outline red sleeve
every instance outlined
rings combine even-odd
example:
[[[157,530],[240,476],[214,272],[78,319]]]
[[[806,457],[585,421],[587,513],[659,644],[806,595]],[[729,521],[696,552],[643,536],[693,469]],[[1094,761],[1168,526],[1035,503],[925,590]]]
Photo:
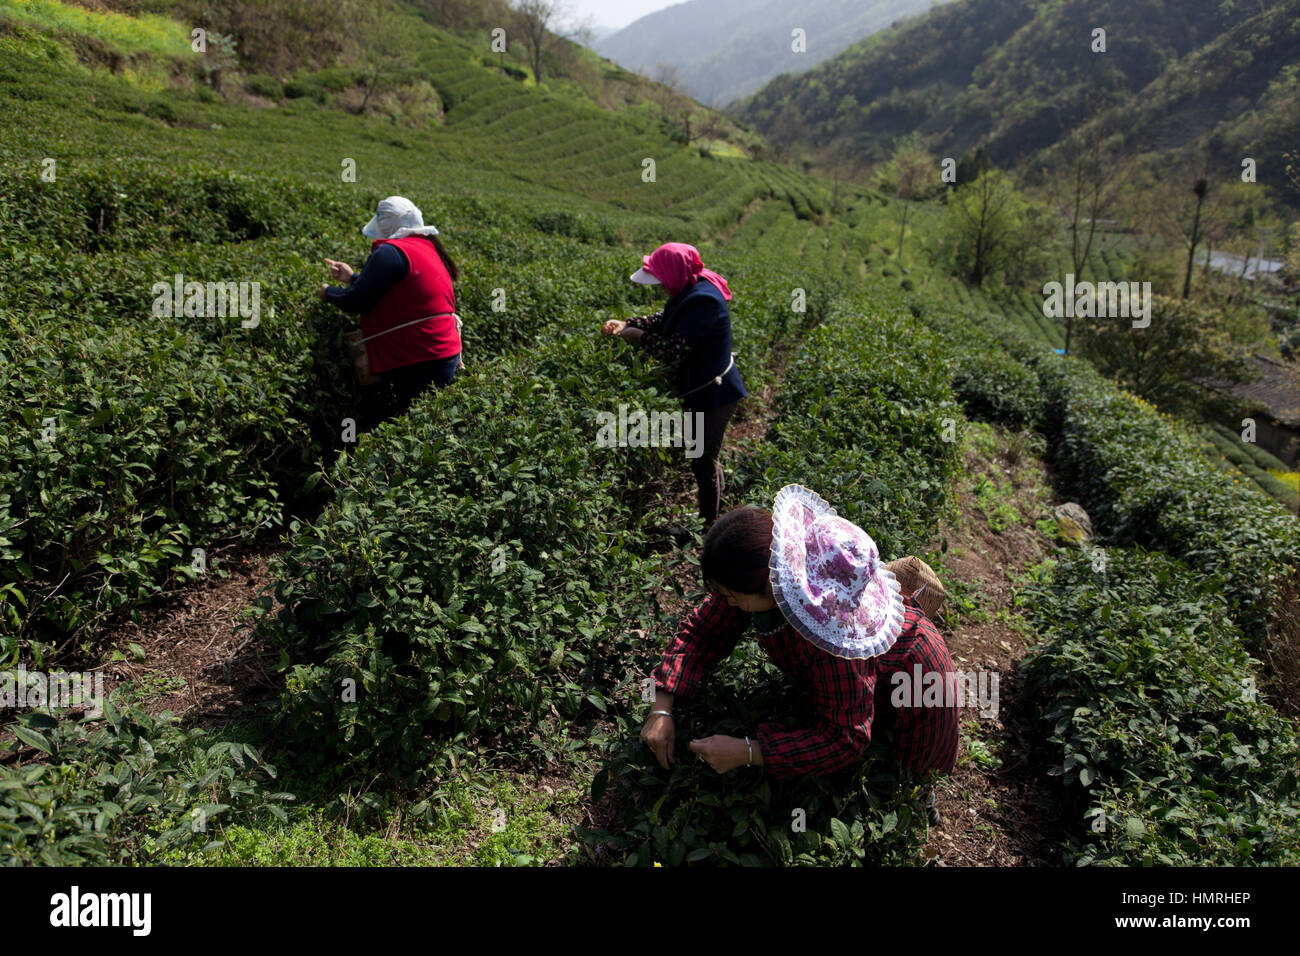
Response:
[[[664,653],[663,659],[652,675],[657,686],[677,696],[688,696],[717,664],[731,653],[749,622],[749,614],[733,607],[716,594],[712,594],[705,602],[693,610],[680,624],[677,633]]]
[[[877,662],[873,659],[852,660],[825,654],[820,654],[813,677],[813,693],[820,718],[812,728],[794,729],[778,724],[761,724],[756,733],[761,746],[764,769],[775,779],[786,779],[803,775],[826,775],[847,766],[864,757],[870,744]]]

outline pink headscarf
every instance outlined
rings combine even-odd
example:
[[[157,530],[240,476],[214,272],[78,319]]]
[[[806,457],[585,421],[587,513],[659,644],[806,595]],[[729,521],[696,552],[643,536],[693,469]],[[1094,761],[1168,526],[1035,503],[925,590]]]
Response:
[[[681,243],[665,243],[648,256],[643,257],[644,268],[660,281],[672,297],[677,296],[701,278],[706,278],[719,288],[726,300],[730,301],[733,296],[723,276],[704,268],[698,249],[690,245]]]

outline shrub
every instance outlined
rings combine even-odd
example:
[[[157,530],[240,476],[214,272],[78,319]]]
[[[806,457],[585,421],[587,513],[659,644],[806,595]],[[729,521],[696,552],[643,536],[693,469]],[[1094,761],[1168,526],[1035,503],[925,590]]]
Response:
[[[911,318],[848,299],[833,306],[827,323],[813,330],[786,374],[768,444],[749,463],[748,493],[770,501],[781,486],[794,481],[808,485],[832,503],[843,516],[869,530],[884,554],[901,554],[923,547],[932,538],[934,517],[946,508],[951,481],[956,472],[956,442],[944,441],[945,418],[955,427],[961,415],[947,383],[942,344]]]
[[[969,346],[954,349],[952,388],[957,398],[971,416],[1017,428],[1038,426],[1043,412],[1037,376],[1029,369],[994,346],[986,344],[982,347]]]
[[[204,549],[275,526],[283,515],[282,487],[301,474],[342,418],[348,399],[341,363],[329,359],[342,351],[334,318],[302,301],[311,275],[302,259],[282,251],[241,247],[220,256],[194,249],[166,257],[152,252],[85,257],[6,249],[11,267],[41,273],[42,280],[0,292],[0,321],[8,332],[0,369],[0,404],[16,426],[0,435],[5,485],[0,500],[0,661],[13,661],[22,653],[39,661],[49,649],[61,651],[116,612],[130,609],[189,573],[192,546]],[[151,285],[174,269],[192,277],[266,281],[260,327],[244,330],[238,318],[156,318],[151,311]]]
[[[1214,433],[1228,441],[1248,455],[1257,467],[1267,470],[1287,470],[1287,465],[1279,459],[1254,443],[1242,441],[1240,435],[1220,424],[1216,424],[1213,428]]]
[[[170,716],[153,717],[133,706],[122,705],[116,695],[105,704],[103,720],[59,718],[47,713],[31,712],[20,716],[10,750],[32,747],[44,757],[0,769],[0,861],[7,865],[73,866],[126,864],[163,848],[215,849],[223,844],[212,839],[218,825],[261,820],[268,815],[287,820],[281,804],[294,796],[269,790],[277,771],[246,743],[215,741],[204,731],[176,729]]]
[[[273,569],[283,610],[262,622],[262,631],[288,661],[279,721],[284,740],[318,766],[327,763],[345,773],[382,769],[401,776],[443,765],[471,736],[508,731],[518,743],[554,707],[565,720],[606,709],[609,689],[624,679],[635,641],[621,630],[625,614],[637,608],[637,583],[657,568],[657,559],[643,557],[644,539],[634,528],[635,493],[663,463],[663,451],[596,447],[595,410],[609,407],[627,370],[585,335],[561,340],[532,357],[502,359],[453,387],[422,399],[407,417],[380,428],[323,476],[335,500],[316,521],[296,528],[291,549]],[[649,407],[672,407],[650,397]],[[342,692],[350,679],[355,699]]]
[[[245,83],[249,92],[272,100],[278,100],[286,96],[284,84],[276,78],[262,74],[253,74],[246,78]]]
[[[1300,861],[1300,799],[1295,790],[1300,747],[1294,727],[1255,695],[1255,667],[1221,592],[1223,575],[1197,573],[1162,555],[1106,549],[1104,573],[1094,571],[1095,554],[1067,554],[1050,581],[1020,593],[1041,640],[1021,665],[1036,724],[1059,762],[1055,769],[1079,813],[1079,826],[1068,837],[1067,856],[1078,864],[1135,865],[1294,865]]]
[[[609,244],[617,238],[613,228],[607,221],[567,210],[548,210],[534,216],[532,222],[534,228],[543,233],[574,238],[590,243]]]
[[[274,236],[290,237],[317,234],[325,222],[346,222],[351,212],[334,192],[273,177],[252,177],[192,164],[158,169],[120,162],[102,162],[48,183],[16,170],[0,176],[0,228],[5,236],[45,249],[91,251],[165,248],[174,243],[224,243]]]
[[[1222,576],[1232,615],[1256,647],[1260,646],[1272,617],[1278,587],[1300,567],[1300,524],[1275,501],[1247,490],[1243,484],[1226,482],[1202,453],[1199,438],[1144,402],[1122,392],[1079,362],[1043,362],[1038,366],[1048,401],[1049,429],[1059,436],[1054,448],[1054,460],[1095,521],[1117,544],[1135,543],[1157,548]]]

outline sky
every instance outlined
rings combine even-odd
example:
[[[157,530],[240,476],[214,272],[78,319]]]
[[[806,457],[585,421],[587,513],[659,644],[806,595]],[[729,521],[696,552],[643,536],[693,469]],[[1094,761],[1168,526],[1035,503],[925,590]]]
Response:
[[[644,15],[675,4],[683,0],[569,0],[569,4],[581,18],[590,18],[596,26],[620,28],[630,24]]]

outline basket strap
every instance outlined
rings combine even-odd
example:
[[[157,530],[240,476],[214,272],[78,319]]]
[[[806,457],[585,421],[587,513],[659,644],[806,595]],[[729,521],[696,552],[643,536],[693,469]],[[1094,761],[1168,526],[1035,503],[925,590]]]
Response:
[[[737,353],[732,353],[730,359],[728,366],[717,376],[706,381],[698,387],[677,396],[678,400],[693,394],[711,385],[721,385],[724,377],[736,366],[736,361]]]
[[[450,316],[459,319],[459,316],[454,313],[441,313],[424,317],[387,329],[383,331],[359,340],[357,344],[362,344],[392,332],[437,318]]]

